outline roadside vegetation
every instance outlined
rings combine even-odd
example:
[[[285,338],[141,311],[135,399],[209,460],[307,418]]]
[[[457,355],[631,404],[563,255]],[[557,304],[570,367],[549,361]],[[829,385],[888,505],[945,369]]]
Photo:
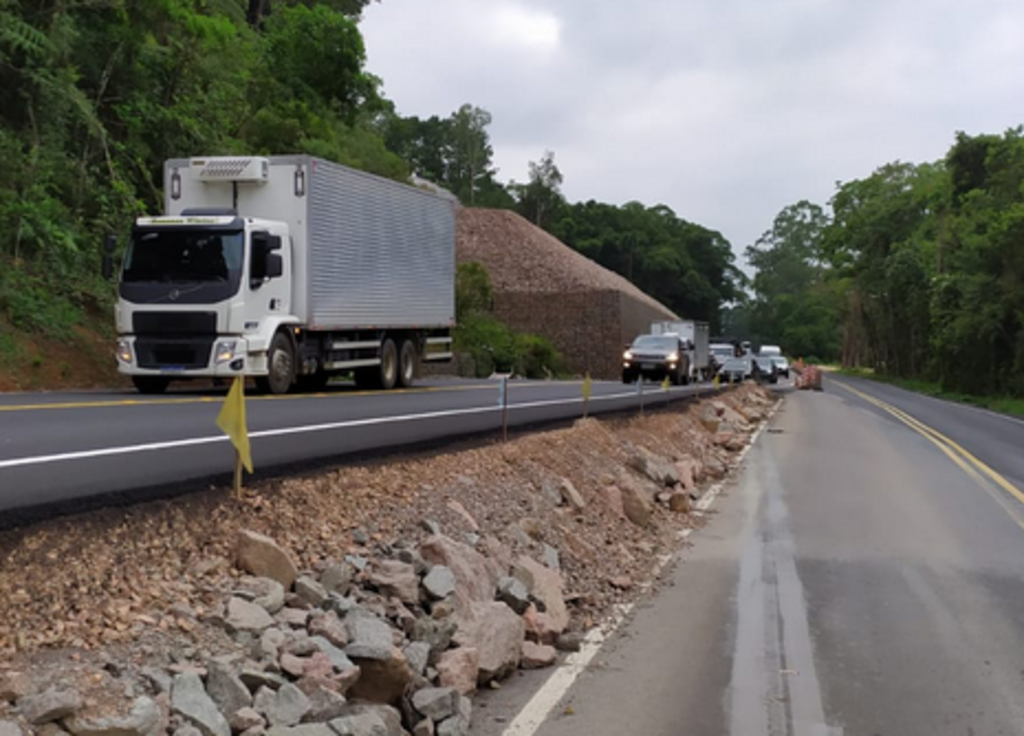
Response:
[[[24,373],[36,362],[53,365],[52,346],[91,344],[110,337],[114,289],[99,277],[102,242],[108,233],[124,235],[133,217],[162,211],[162,164],[166,158],[200,155],[307,153],[405,182],[413,175],[454,193],[464,206],[514,209],[605,266],[620,273],[682,315],[717,321],[721,304],[739,295],[744,276],[734,268],[731,247],[719,233],[685,221],[663,206],[567,203],[561,192],[562,175],[549,151],[530,164],[528,182],[499,181],[488,131],[492,115],[469,102],[446,115],[405,116],[381,93],[383,81],[368,70],[359,20],[369,0],[162,0],[140,3],[109,0],[0,0],[0,192],[0,385],[44,388],[54,376]],[[558,371],[550,346],[528,336],[514,336],[483,313],[471,312],[461,338],[500,367],[518,366],[528,373]],[[84,369],[102,383],[112,366],[106,355]],[[91,356],[81,349],[69,377],[74,382]]]
[[[456,327],[454,338],[456,352],[471,357],[476,377],[486,377],[496,372],[511,372],[529,378],[555,378],[564,374],[564,363],[562,357],[550,341],[540,336],[513,331],[492,315],[492,291],[489,273],[481,264],[472,262],[458,265],[456,284]]]
[[[746,324],[752,336],[779,343],[792,355],[812,355],[850,368],[869,369],[874,378],[896,381],[922,391],[1016,413],[1024,396],[1024,250],[1024,138],[1020,127],[996,136],[959,133],[941,161],[918,164],[898,162],[883,165],[867,178],[839,184],[827,207],[805,201],[784,208],[771,227],[746,253],[756,271],[751,302],[730,314],[735,322]]]

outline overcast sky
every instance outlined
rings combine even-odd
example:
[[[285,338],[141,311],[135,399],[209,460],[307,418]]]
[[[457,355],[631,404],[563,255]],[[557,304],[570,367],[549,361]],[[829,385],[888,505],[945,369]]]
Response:
[[[681,217],[724,233],[738,254],[768,228],[780,208],[805,198],[826,205],[838,182],[863,177],[887,161],[934,161],[946,153],[956,132],[999,133],[1024,122],[1024,2],[1017,0],[676,0],[382,0],[363,11],[369,70],[383,79],[385,94],[403,115],[446,116],[468,101],[494,115],[489,131],[501,182],[527,180],[527,164],[551,149],[565,178],[563,190],[570,202],[591,199],[617,204],[632,200],[669,206]]]

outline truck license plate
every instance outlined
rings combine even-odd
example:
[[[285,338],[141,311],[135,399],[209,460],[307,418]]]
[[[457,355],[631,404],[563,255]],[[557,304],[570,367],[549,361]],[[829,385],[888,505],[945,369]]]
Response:
[[[656,367],[654,363],[642,363],[641,365],[641,369],[644,370],[654,370]]]

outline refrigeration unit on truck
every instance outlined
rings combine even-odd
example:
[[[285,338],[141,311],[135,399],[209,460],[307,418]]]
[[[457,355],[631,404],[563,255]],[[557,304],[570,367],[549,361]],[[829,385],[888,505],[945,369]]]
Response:
[[[689,359],[689,379],[693,381],[709,379],[714,371],[711,360],[709,324],[705,322],[690,320],[680,321],[661,321],[653,322],[650,329],[652,335],[671,334],[677,334],[685,342],[692,347],[687,351]]]
[[[162,393],[171,381],[205,378],[253,377],[261,391],[280,394],[296,387],[306,391],[322,388],[332,375],[351,372],[359,386],[387,389],[413,385],[421,361],[451,360],[451,330],[454,325],[455,211],[451,201],[425,191],[308,156],[195,158],[165,162],[165,215],[136,220],[121,270],[116,311],[118,368],[144,393]],[[114,244],[108,242],[106,271]]]

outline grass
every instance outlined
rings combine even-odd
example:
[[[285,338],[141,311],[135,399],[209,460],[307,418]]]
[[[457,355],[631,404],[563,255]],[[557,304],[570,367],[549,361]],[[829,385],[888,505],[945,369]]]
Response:
[[[1010,415],[1024,417],[1024,399],[1005,396],[983,396],[946,391],[937,383],[914,379],[906,379],[880,374],[868,369],[837,368],[834,372],[843,375],[867,379],[895,386],[928,396],[975,406]]]

